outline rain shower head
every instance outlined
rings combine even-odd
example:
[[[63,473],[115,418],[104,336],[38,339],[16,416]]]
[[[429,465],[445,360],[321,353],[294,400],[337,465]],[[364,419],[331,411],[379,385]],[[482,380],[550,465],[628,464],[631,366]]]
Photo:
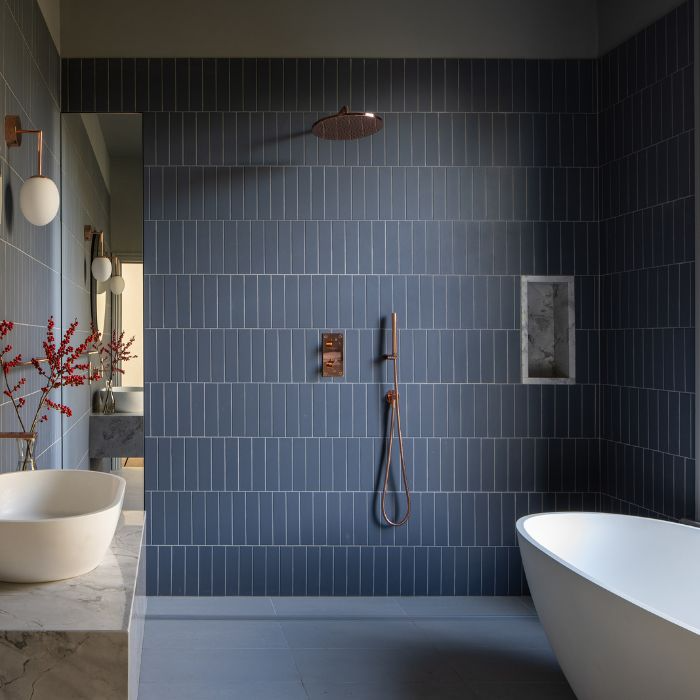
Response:
[[[338,113],[324,117],[315,122],[312,127],[312,133],[320,138],[330,140],[351,140],[373,135],[383,129],[383,118],[371,112],[350,112],[345,105]]]

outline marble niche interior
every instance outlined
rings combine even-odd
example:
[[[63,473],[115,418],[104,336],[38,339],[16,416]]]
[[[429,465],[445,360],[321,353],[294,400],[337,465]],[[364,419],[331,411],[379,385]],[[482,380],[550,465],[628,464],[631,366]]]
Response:
[[[523,383],[575,383],[575,315],[574,278],[569,276],[523,276],[521,284],[521,362]]]

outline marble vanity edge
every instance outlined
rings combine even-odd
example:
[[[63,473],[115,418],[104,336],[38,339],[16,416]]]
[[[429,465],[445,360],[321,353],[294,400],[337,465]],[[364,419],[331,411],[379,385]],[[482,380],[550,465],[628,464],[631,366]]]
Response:
[[[146,563],[144,551],[145,513],[141,511],[123,511],[109,551],[100,566],[83,576],[63,581],[40,584],[0,584],[0,627],[19,627],[17,621],[22,619],[21,629],[0,630],[0,696],[5,700],[89,700],[136,700],[146,611],[145,583]],[[54,615],[78,614],[87,611],[87,619],[95,604],[99,615],[105,604],[115,606],[114,614],[107,619],[110,624],[99,627],[93,622],[93,628],[83,629],[85,623],[57,624],[41,619],[42,605]],[[122,595],[113,595],[120,587],[112,585],[117,577],[122,583]]]
[[[147,563],[145,548],[145,535],[148,514],[144,512],[144,520],[140,545],[140,554],[137,566],[136,581],[128,633],[128,694],[129,700],[137,700],[138,694],[142,651],[147,611],[147,602],[146,585],[147,573],[146,569]]]
[[[0,583],[0,634],[7,632],[128,632],[134,598],[139,557],[144,534],[145,516],[144,511],[123,511],[110,547],[101,564],[92,571],[82,576],[60,581],[35,584],[16,584]]]

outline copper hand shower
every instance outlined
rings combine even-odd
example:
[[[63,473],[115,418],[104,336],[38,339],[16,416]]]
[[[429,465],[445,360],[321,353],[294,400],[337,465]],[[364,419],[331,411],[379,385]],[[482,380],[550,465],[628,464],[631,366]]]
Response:
[[[401,424],[398,385],[398,348],[397,315],[394,311],[391,316],[392,332],[392,353],[385,355],[385,359],[393,362],[394,389],[387,392],[386,399],[391,408],[390,430],[388,451],[381,500],[381,509],[383,518],[388,525],[394,527],[403,525],[409,520],[411,509],[411,497],[403,446],[403,438]],[[390,476],[395,423],[397,427],[402,482],[407,501],[405,514],[400,520],[394,521],[388,514],[386,508],[386,499]]]

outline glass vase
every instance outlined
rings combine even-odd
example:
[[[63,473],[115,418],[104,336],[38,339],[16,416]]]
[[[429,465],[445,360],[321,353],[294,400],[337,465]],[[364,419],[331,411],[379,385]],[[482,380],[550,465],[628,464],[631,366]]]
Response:
[[[18,451],[18,462],[17,471],[32,471],[36,469],[35,460],[36,435],[32,435],[34,436],[17,438],[16,440]]]
[[[115,411],[115,400],[113,391],[112,380],[107,380],[106,385],[104,391],[104,397],[102,405],[102,414],[113,414]]]

